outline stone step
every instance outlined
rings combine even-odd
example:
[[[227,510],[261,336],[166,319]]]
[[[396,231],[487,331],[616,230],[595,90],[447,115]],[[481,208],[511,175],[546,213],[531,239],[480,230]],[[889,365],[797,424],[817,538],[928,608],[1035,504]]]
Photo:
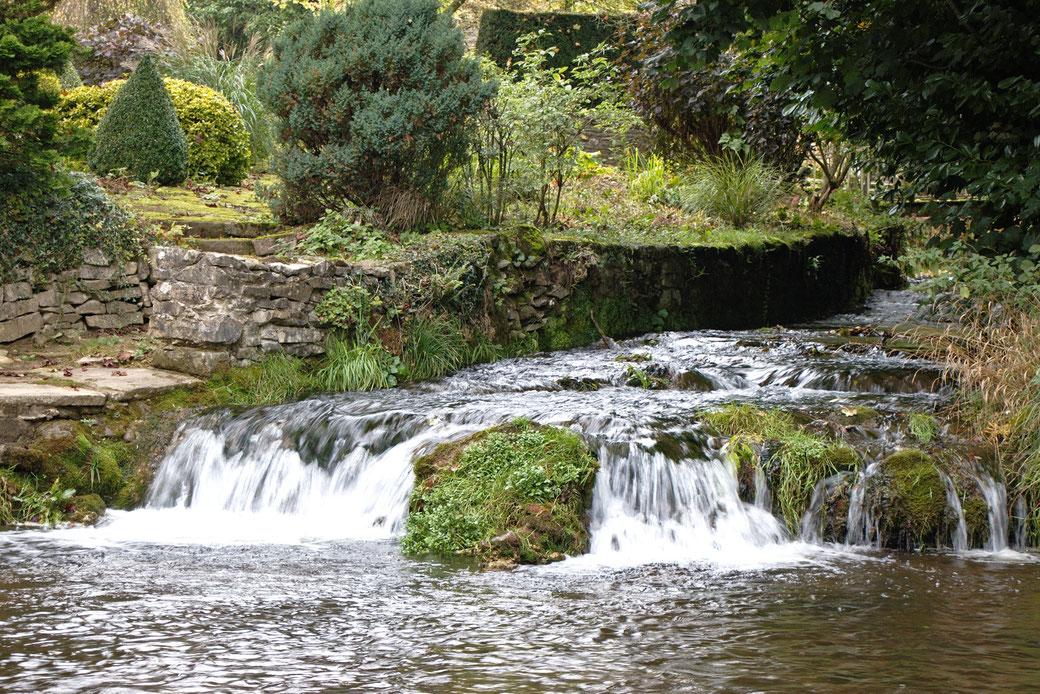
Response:
[[[276,233],[284,227],[278,222],[244,221],[227,222],[217,221],[203,221],[183,219],[156,219],[157,223],[164,227],[179,226],[186,237],[205,239],[238,238],[255,238]]]
[[[255,238],[230,237],[226,238],[198,238],[192,240],[191,246],[199,250],[203,251],[242,255],[253,255],[263,257],[277,254],[285,250],[287,246],[294,245],[295,234],[291,232]]]

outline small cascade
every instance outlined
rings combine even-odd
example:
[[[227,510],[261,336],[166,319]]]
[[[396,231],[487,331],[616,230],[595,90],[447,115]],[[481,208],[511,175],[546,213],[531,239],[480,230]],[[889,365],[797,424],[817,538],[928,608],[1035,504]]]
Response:
[[[997,480],[980,466],[976,468],[976,481],[987,506],[990,534],[986,549],[994,552],[998,552],[1008,549],[1008,529],[1009,525],[1006,488],[1002,482]]]
[[[876,522],[866,502],[866,488],[870,478],[875,474],[880,467],[879,463],[875,462],[870,464],[861,472],[851,491],[850,496],[847,523],[846,545],[873,545],[876,541],[878,533]]]
[[[799,539],[803,542],[814,544],[821,544],[823,540],[822,526],[823,522],[823,506],[828,495],[843,482],[852,472],[843,471],[819,481],[816,485],[806,511],[801,520]]]
[[[668,562],[716,558],[730,562],[746,561],[765,546],[778,544],[786,538],[780,523],[767,511],[740,501],[737,478],[721,456],[688,452],[678,459],[637,442],[604,444],[599,449],[600,471],[597,477],[591,512],[591,554],[598,559],[621,563]]]
[[[754,471],[754,478],[755,490],[754,503],[755,507],[768,513],[772,513],[772,496],[765,471],[760,465],[756,465]]]
[[[952,549],[956,552],[963,552],[969,549],[968,545],[967,528],[962,506],[959,496],[951,478],[940,470],[939,473],[940,477],[945,487],[948,504],[957,516],[958,522],[951,539]]]
[[[153,483],[147,506],[151,511],[186,511],[194,520],[212,519],[215,533],[220,533],[219,525],[231,522],[231,532],[239,532],[246,518],[255,527],[267,525],[273,538],[282,537],[286,526],[300,529],[299,536],[366,539],[389,538],[402,532],[413,482],[412,459],[433,444],[461,435],[462,428],[430,425],[420,418],[385,415],[339,417],[324,425],[299,427],[300,422],[259,416],[225,421],[186,430],[166,457]],[[249,533],[250,538],[263,538],[263,534]]]
[[[1027,527],[1028,507],[1024,496],[1019,496],[1016,500],[1013,506],[1013,516],[1014,520],[1013,535],[1013,547],[1017,550],[1022,550],[1026,548],[1027,536]]]

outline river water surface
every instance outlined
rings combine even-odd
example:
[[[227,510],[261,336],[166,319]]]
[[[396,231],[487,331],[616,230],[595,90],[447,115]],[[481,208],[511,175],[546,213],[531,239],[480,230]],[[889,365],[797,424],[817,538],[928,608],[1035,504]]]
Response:
[[[795,539],[761,504],[743,503],[719,442],[697,422],[702,409],[738,400],[811,412],[859,405],[889,412],[929,409],[942,400],[933,365],[843,340],[835,328],[897,321],[914,310],[913,296],[882,292],[869,311],[793,330],[674,333],[628,342],[613,350],[588,349],[500,362],[409,389],[318,398],[271,408],[209,414],[182,428],[157,476],[146,509],[112,514],[99,527],[0,533],[0,691],[113,692],[165,691],[614,692],[745,691],[1023,691],[1040,687],[1040,567],[1031,551],[943,551],[922,555],[882,552],[865,544],[818,544]],[[401,556],[397,541],[405,521],[414,454],[519,415],[577,429],[601,459],[591,514],[592,552],[558,564],[503,573],[478,572],[470,563]],[[906,444],[900,430],[859,432],[849,427],[867,461]],[[615,359],[635,352],[653,357],[635,365],[671,384],[665,391],[626,386],[632,363]]]

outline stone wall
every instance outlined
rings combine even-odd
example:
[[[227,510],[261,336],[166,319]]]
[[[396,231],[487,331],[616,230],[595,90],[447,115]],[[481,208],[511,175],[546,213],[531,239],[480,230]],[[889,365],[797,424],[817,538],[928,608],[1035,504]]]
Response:
[[[354,267],[327,261],[295,262],[266,261],[248,257],[170,247],[156,247],[149,253],[153,269],[151,295],[154,310],[150,324],[150,332],[164,341],[165,347],[153,358],[157,366],[205,376],[224,368],[253,362],[274,351],[283,351],[300,357],[323,353],[324,331],[313,311],[324,292],[356,271]]]
[[[99,251],[86,251],[84,255],[84,264],[69,271],[39,279],[24,271],[11,282],[0,286],[0,344],[31,337],[38,343],[43,343],[65,334],[92,329],[117,329],[145,323],[149,305],[148,285],[149,265],[143,262],[115,263]]]
[[[562,349],[593,343],[603,334],[619,339],[659,329],[739,328],[767,326],[840,311],[862,302],[870,291],[872,260],[865,236],[833,232],[798,242],[775,241],[740,247],[719,248],[605,244],[486,235],[472,242],[465,258],[471,300],[461,316],[457,307],[442,308],[484,331],[500,344],[526,340],[529,348]],[[276,351],[302,356],[321,355],[327,331],[314,309],[329,288],[362,281],[375,294],[392,298],[398,285],[431,273],[430,258],[387,265],[322,261],[287,262],[160,246],[151,251],[152,276],[150,332],[164,343],[154,359],[156,366],[204,376],[228,367],[246,365]],[[459,261],[457,256],[439,260],[441,268]]]

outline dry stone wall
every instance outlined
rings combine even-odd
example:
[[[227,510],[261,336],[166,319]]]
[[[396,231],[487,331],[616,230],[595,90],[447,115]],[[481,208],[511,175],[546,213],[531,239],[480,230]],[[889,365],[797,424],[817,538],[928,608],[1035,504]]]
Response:
[[[147,262],[114,262],[98,250],[84,253],[84,265],[40,280],[25,270],[11,282],[0,286],[0,344],[31,337],[40,344],[60,336],[86,330],[119,329],[145,323],[149,309],[148,281],[150,272]]]

